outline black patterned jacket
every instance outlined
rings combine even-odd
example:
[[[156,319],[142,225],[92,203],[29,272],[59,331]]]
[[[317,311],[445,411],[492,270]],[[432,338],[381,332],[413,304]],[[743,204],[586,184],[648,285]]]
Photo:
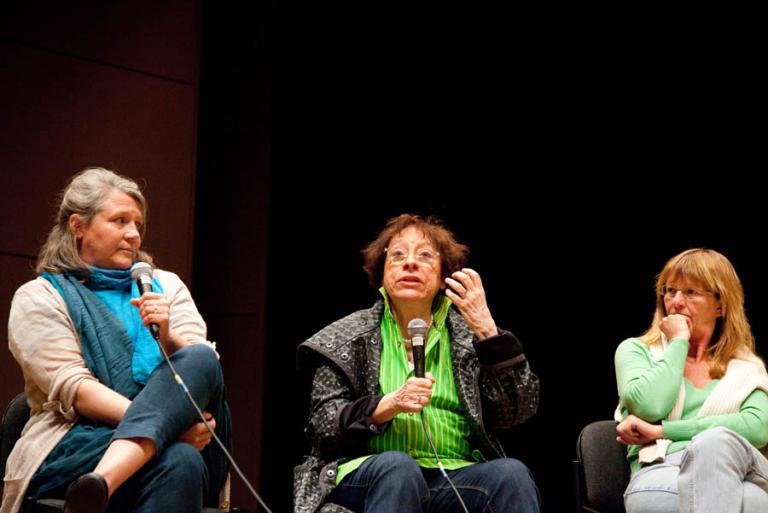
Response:
[[[387,429],[390,425],[376,426],[369,419],[382,397],[378,395],[381,342],[380,322],[383,311],[383,301],[379,300],[371,309],[358,311],[326,327],[299,346],[297,356],[298,371],[312,384],[310,413],[305,432],[312,446],[311,454],[294,469],[294,513],[341,513],[350,511],[340,506],[322,503],[335,485],[337,464],[369,453],[367,446],[369,440]],[[537,411],[539,393],[539,379],[531,372],[520,343],[512,333],[500,330],[499,335],[477,342],[459,313],[452,307],[446,320],[451,339],[452,365],[458,395],[471,425],[473,456],[480,460],[504,457],[504,451],[493,432],[522,423]]]

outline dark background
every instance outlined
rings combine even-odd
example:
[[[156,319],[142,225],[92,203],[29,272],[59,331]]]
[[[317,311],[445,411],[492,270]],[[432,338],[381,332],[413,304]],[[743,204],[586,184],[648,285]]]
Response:
[[[276,25],[273,1],[251,2],[248,7],[180,1],[119,3],[95,2],[15,8],[0,20],[0,168],[2,175],[2,316],[6,316],[12,292],[27,279],[50,218],[55,195],[70,174],[88,165],[105,165],[144,182],[152,211],[145,246],[164,268],[177,272],[190,286],[222,355],[235,422],[235,457],[274,511],[290,511],[292,468],[308,450],[302,434],[308,392],[300,387],[294,367],[295,347],[323,326],[377,299],[362,270],[360,251],[392,216],[405,212],[438,215],[471,247],[469,265],[481,273],[496,323],[517,333],[542,384],[539,415],[503,436],[508,452],[528,464],[540,486],[545,513],[573,509],[571,461],[578,432],[589,421],[611,417],[616,401],[613,350],[622,339],[642,333],[652,317],[654,278],[669,257],[692,246],[714,247],[730,258],[741,276],[759,349],[765,350],[766,273],[763,267],[763,193],[756,185],[766,163],[759,127],[766,115],[757,74],[750,65],[748,33],[730,39],[721,27],[687,38],[674,23],[632,26],[620,15],[609,25],[583,12],[451,8],[328,5],[288,6]],[[0,357],[0,402],[5,403],[23,387],[17,365],[6,351]],[[234,503],[256,511],[256,504],[234,480]]]

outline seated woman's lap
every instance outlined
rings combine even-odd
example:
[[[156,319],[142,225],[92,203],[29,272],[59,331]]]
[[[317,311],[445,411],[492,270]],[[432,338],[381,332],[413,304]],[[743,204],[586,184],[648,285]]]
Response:
[[[162,452],[167,445],[173,442],[193,424],[200,420],[183,389],[176,381],[168,365],[164,362],[153,372],[142,391],[134,398],[123,419],[115,431],[115,438],[149,438],[154,442],[158,452]],[[222,415],[223,393],[223,379],[221,369],[214,351],[209,347],[202,345],[190,345],[179,350],[171,356],[172,363],[201,409],[210,411],[215,417]]]
[[[351,474],[333,491],[328,500],[355,509],[361,509],[367,502],[372,502],[386,510],[388,500],[405,511],[420,510],[422,505],[426,505],[429,511],[452,511],[459,507],[454,493],[441,474],[437,474],[431,469],[420,469],[411,457],[399,451],[389,451],[370,458]],[[474,511],[484,511],[489,503],[499,510],[538,512],[538,490],[527,467],[516,459],[502,458],[483,463],[477,463],[448,473],[465,502]]]
[[[683,452],[679,452],[669,455],[664,463],[658,463],[641,469],[631,480],[624,495],[625,508],[628,513],[676,513],[678,509],[678,484],[679,467]]]
[[[115,438],[129,438],[140,437],[153,439],[161,459],[165,458],[167,450],[179,444],[190,448],[196,453],[193,459],[200,459],[210,475],[211,486],[205,500],[206,505],[216,505],[219,490],[226,479],[229,469],[228,460],[214,440],[199,454],[190,445],[178,442],[180,435],[200,419],[182,388],[174,379],[168,365],[164,362],[153,373],[141,393],[135,398],[115,432]],[[227,448],[231,451],[231,421],[229,409],[224,399],[224,388],[222,371],[214,350],[205,345],[199,344],[185,347],[171,355],[171,361],[201,409],[210,412],[216,420],[215,432]]]
[[[465,502],[471,511],[491,511],[536,512],[539,507],[539,491],[528,468],[519,460],[511,458],[502,458],[475,464],[463,468],[448,472],[449,476]],[[429,482],[430,498],[429,511],[461,511],[453,490],[443,477],[439,476]]]

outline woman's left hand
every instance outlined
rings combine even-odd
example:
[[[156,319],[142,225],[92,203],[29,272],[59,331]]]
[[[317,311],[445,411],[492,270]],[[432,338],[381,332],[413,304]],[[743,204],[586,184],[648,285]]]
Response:
[[[661,425],[656,424],[652,424],[634,415],[630,414],[627,418],[617,425],[617,442],[626,445],[644,445],[657,439],[663,438],[663,429]]]
[[[170,302],[164,295],[153,292],[146,292],[141,297],[131,299],[131,304],[139,308],[139,313],[144,325],[148,327],[152,323],[156,324],[159,329],[161,341],[165,342],[168,337],[170,309]]]
[[[201,420],[190,427],[190,428],[181,435],[179,440],[193,446],[196,450],[201,451],[210,443],[212,436],[210,432],[203,423]],[[216,426],[216,422],[212,415],[208,412],[203,412],[204,416],[206,419],[212,430],[214,430]]]
[[[450,277],[446,277],[445,281],[448,286],[445,290],[446,296],[457,306],[465,321],[477,338],[481,340],[498,334],[497,328],[487,304],[482,280],[477,272],[468,268],[464,268],[460,271],[454,272]]]

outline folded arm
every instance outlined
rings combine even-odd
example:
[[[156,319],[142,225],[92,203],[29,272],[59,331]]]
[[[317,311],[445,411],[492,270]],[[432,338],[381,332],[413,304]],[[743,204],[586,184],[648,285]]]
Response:
[[[621,343],[615,354],[615,364],[617,383],[621,404],[627,408],[628,412],[650,422],[655,422],[667,416],[677,400],[683,376],[689,341],[679,338],[671,341],[663,356],[654,362],[648,349],[640,340],[630,339]]]

